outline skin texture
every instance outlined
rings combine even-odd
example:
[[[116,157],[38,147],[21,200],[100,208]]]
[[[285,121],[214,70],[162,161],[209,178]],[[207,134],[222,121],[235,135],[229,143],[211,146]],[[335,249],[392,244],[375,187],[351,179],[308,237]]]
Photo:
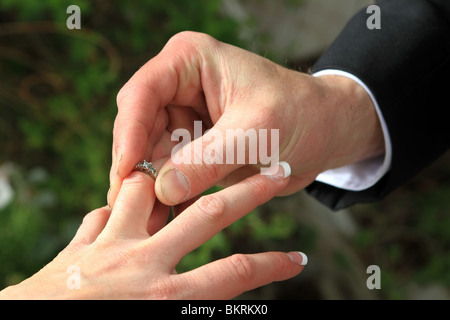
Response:
[[[373,104],[363,88],[350,79],[334,75],[317,77],[287,69],[251,52],[220,42],[207,35],[193,32],[183,32],[172,37],[159,54],[148,62],[126,83],[117,96],[118,112],[114,126],[113,159],[110,175],[111,188],[108,194],[108,203],[113,206],[122,182],[138,162],[144,159],[158,163],[159,174],[155,186],[157,198],[164,204],[175,205],[194,199],[204,191],[215,185],[228,186],[258,172],[258,165],[235,164],[177,164],[172,161],[171,151],[178,142],[171,141],[170,136],[175,129],[184,128],[194,135],[193,121],[200,120],[205,130],[213,128],[223,132],[227,129],[279,129],[279,159],[291,164],[292,174],[289,184],[277,195],[286,195],[299,191],[312,182],[320,172],[352,163],[381,154],[384,150],[383,134]],[[203,137],[202,151],[215,144],[225,152],[232,146],[223,141],[217,141],[207,132]],[[168,172],[182,172],[176,180]]]
[[[273,282],[290,278],[303,271],[302,256],[297,252],[271,252],[247,255],[236,254],[224,259],[215,261],[186,273],[176,274],[175,267],[182,257],[206,241],[219,231],[244,215],[260,204],[267,201],[289,183],[289,177],[284,178],[284,172],[281,168],[278,175],[268,177],[258,174],[230,187],[212,195],[201,197],[181,214],[166,225],[167,213],[165,206],[155,200],[154,182],[150,176],[140,172],[134,172],[124,180],[113,210],[106,206],[93,211],[86,215],[72,242],[52,261],[30,278],[17,285],[9,287],[0,292],[0,298],[7,299],[230,299],[243,292]],[[73,288],[73,269],[78,270],[79,288]]]

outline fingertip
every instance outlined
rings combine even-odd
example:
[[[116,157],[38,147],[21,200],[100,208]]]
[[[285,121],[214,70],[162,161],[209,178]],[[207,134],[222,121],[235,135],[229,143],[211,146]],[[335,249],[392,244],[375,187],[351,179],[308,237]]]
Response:
[[[189,180],[185,174],[181,171],[175,168],[165,171],[161,176],[159,185],[160,191],[167,203],[165,204],[177,204],[187,200],[190,195],[191,191],[191,184]]]
[[[130,122],[129,124],[122,124],[120,130],[120,136],[115,137],[116,140],[114,148],[114,159],[112,169],[111,167],[112,176],[116,176],[118,179],[122,180],[128,176],[133,170],[137,163],[143,159],[146,154],[151,154],[151,150],[147,150],[148,144],[148,138],[149,132],[145,126],[139,122],[135,123]]]
[[[111,208],[107,205],[106,205],[102,207],[98,209],[96,209],[100,211],[100,214],[107,214],[111,212]]]
[[[308,258],[306,254],[302,252],[298,251],[296,252],[288,252],[287,255],[292,262],[300,266],[304,266],[307,265],[308,261]]]
[[[124,154],[120,154],[117,161],[116,166],[114,170],[115,179],[118,180],[122,181],[130,176],[133,172],[136,165],[139,161],[135,156],[130,157],[128,156],[124,156]]]
[[[290,165],[286,161],[282,161],[277,164],[272,166],[268,168],[262,168],[261,170],[261,174],[267,176],[270,180],[275,181],[287,181],[291,174],[291,169]]]
[[[302,262],[299,264],[303,266],[307,265],[308,261],[308,259],[307,255],[302,252],[298,252],[302,257]]]
[[[291,175],[291,169],[290,164],[285,161],[283,161],[279,163],[279,165],[283,170],[283,178],[285,179]]]

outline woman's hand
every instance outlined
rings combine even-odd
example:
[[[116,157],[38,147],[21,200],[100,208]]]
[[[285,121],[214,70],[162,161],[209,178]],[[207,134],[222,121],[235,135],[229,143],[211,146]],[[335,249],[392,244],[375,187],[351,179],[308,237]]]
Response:
[[[297,252],[273,252],[245,255],[240,253],[178,275],[174,269],[182,257],[199,246],[221,230],[259,205],[269,200],[290,182],[281,166],[275,176],[254,175],[230,187],[199,199],[166,225],[168,210],[160,203],[155,201],[154,182],[147,174],[134,172],[124,180],[112,210],[106,207],[95,210],[87,214],[73,240],[55,259],[33,276],[19,284],[7,288],[0,293],[0,298],[37,299],[222,299],[232,298],[245,291],[276,281],[288,279],[300,273],[306,263],[305,256]]]

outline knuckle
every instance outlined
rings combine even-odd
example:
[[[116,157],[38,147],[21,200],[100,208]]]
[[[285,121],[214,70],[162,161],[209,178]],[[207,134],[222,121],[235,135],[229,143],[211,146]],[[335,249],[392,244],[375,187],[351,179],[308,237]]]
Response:
[[[221,166],[213,162],[212,164],[206,164],[202,166],[206,167],[206,174],[209,178],[209,180],[215,181],[213,182],[219,181],[223,178],[222,176],[223,174],[221,170],[220,169]]]
[[[215,41],[217,41],[211,36],[207,34],[199,32],[191,31],[181,31],[170,38],[169,42],[176,42],[189,43],[193,45],[198,43],[200,42],[204,44],[207,43],[211,43]]]
[[[124,88],[126,87],[122,87],[119,91],[116,96],[116,104],[119,108],[121,103],[121,102],[125,95],[125,90]]]
[[[120,108],[121,105],[123,100],[133,91],[133,87],[128,83],[126,83],[119,91],[117,94],[116,99],[116,103],[118,108]]]
[[[82,225],[84,224],[88,224],[94,217],[97,213],[98,214],[99,209],[96,209],[88,213],[83,217],[82,221]]]
[[[184,169],[181,171],[189,172],[189,176],[192,181],[197,181],[196,185],[207,185],[212,183],[210,182],[216,183],[222,180],[225,174],[224,167],[218,163],[214,162],[210,163],[205,162],[203,158],[204,146],[199,148],[194,144],[197,142],[193,141],[190,146],[192,154],[191,155],[191,163]]]
[[[83,231],[92,224],[97,225],[109,217],[110,211],[108,212],[109,208],[108,210],[104,208],[98,208],[88,213],[83,217],[82,222],[78,230]]]
[[[256,267],[254,262],[248,255],[240,254],[235,254],[230,257],[230,266],[232,274],[233,274],[238,282],[242,282],[244,283],[251,282],[254,276]]]
[[[199,165],[192,166],[192,172],[194,176],[194,178],[198,181],[210,183],[211,181],[216,182],[220,181],[222,178],[222,174],[218,164],[214,163],[208,164],[203,162],[201,163],[203,164]]]
[[[200,214],[209,220],[213,223],[216,223],[222,220],[224,216],[226,206],[224,200],[217,196],[218,195],[207,195],[202,197],[197,200],[196,204]]]

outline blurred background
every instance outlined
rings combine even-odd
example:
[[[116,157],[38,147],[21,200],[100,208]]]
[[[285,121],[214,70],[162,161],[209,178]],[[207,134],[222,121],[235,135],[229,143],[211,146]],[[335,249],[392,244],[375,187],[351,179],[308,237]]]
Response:
[[[183,0],[149,1],[1,0],[0,8],[0,288],[19,282],[42,268],[71,240],[86,213],[105,204],[109,181],[113,123],[117,111],[115,97],[120,88],[139,67],[160,51],[172,35],[182,30],[193,30],[207,33],[222,41],[253,51],[289,68],[305,72],[337,35],[351,16],[371,1],[347,0],[221,0],[187,1]],[[304,193],[272,200],[229,227],[183,259],[177,271],[181,272],[237,252],[249,253],[273,250],[303,250],[309,257],[309,263],[302,274],[288,281],[276,283],[244,294],[238,298],[272,299],[450,299],[450,158],[448,153],[418,176],[379,203],[357,206],[338,212],[331,212]],[[67,7],[74,4],[81,8],[81,30],[67,30]],[[381,272],[381,290],[368,290],[366,268],[371,265],[379,265]]]

